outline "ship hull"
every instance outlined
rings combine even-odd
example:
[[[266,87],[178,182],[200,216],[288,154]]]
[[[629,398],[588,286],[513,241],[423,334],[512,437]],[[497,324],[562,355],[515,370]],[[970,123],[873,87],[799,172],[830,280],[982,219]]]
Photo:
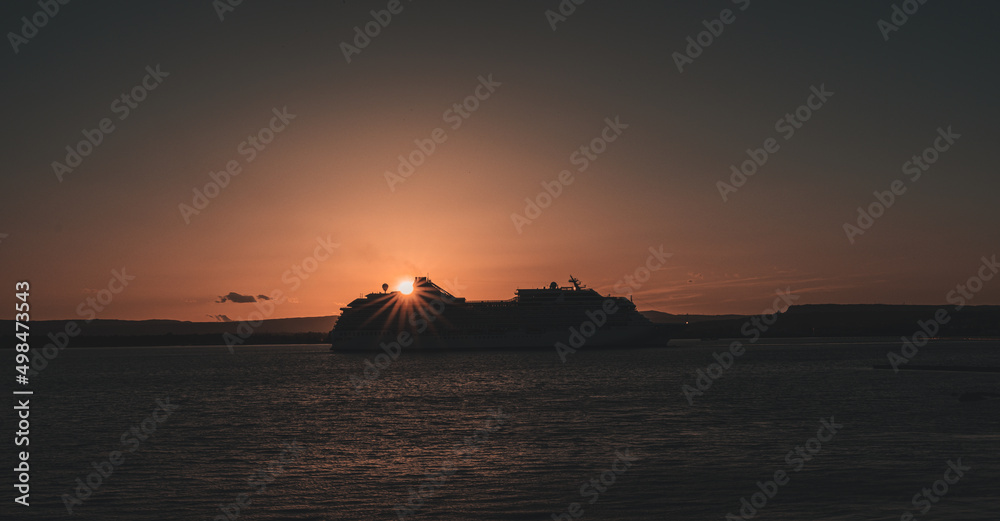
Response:
[[[560,345],[576,349],[599,348],[666,347],[671,337],[672,328],[655,325],[646,327],[598,329],[587,336],[588,331],[555,330],[529,333],[515,331],[497,334],[434,334],[430,332],[419,335],[367,332],[355,332],[347,335],[334,332],[331,336],[331,351],[376,351],[395,350],[397,344],[403,351],[508,349],[554,349]]]

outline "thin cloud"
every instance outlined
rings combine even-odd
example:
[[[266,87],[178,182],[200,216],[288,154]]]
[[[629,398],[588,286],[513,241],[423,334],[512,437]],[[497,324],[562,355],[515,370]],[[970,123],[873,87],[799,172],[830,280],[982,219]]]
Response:
[[[227,302],[240,303],[250,303],[258,301],[253,295],[243,295],[236,292],[231,292],[226,295],[220,296],[216,303],[223,303]]]

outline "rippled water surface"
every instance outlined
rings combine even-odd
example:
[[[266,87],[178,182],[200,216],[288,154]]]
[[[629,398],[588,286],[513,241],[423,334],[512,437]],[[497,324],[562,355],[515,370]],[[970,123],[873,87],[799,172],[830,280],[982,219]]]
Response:
[[[125,458],[73,512],[73,518],[109,520],[216,519],[225,507],[240,520],[398,519],[396,508],[410,501],[408,519],[471,520],[534,520],[573,519],[569,508],[583,520],[725,519],[779,470],[789,476],[753,518],[765,520],[840,520],[897,519],[908,510],[921,519],[994,520],[1000,511],[1000,400],[959,401],[957,392],[1000,391],[1000,374],[872,370],[899,342],[762,341],[752,346],[690,405],[682,390],[728,346],[723,342],[657,350],[579,351],[563,363],[555,352],[405,353],[356,393],[348,378],[362,378],[367,355],[330,354],[323,346],[248,346],[230,354],[224,347],[124,348],[66,349],[33,379],[31,406],[31,507],[11,509],[10,472],[6,472],[4,510],[22,519],[67,519],[65,499],[115,450]],[[1000,366],[998,342],[947,341],[922,347],[912,363]],[[910,501],[958,459],[970,468],[924,515]],[[812,442],[809,462],[787,453],[807,444],[829,418],[842,426]],[[156,400],[177,408],[166,417]],[[4,460],[14,464],[12,447]]]

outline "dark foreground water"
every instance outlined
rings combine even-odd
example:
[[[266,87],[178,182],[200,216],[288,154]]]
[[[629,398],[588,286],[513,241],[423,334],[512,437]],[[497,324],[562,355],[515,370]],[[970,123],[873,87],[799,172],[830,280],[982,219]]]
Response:
[[[846,520],[905,519],[994,520],[1000,516],[1000,400],[960,401],[955,393],[1000,390],[1000,374],[872,371],[899,342],[760,341],[739,358],[691,405],[681,389],[728,347],[723,342],[658,350],[589,351],[585,348],[562,362],[555,352],[405,353],[357,393],[349,382],[350,374],[363,378],[365,355],[332,354],[321,346],[245,347],[231,354],[224,348],[83,348],[64,351],[31,382],[31,507],[14,505],[10,471],[4,472],[3,519],[62,519],[72,518],[109,520],[224,519],[277,520],[398,519],[397,506],[408,506],[407,519],[472,520],[544,520],[557,519],[650,520],[725,519],[727,513],[739,514],[742,498],[758,505],[754,520]],[[912,362],[1000,365],[999,343],[948,341],[922,347]],[[4,406],[3,437],[11,440],[11,406]],[[5,467],[13,468],[13,444],[6,442]],[[972,469],[949,472],[949,461]]]

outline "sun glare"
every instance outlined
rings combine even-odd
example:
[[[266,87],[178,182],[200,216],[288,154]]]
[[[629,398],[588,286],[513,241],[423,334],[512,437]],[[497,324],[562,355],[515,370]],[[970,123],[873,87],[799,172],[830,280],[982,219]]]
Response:
[[[397,286],[397,290],[401,293],[405,295],[410,295],[413,291],[413,280],[405,280],[400,282]]]

